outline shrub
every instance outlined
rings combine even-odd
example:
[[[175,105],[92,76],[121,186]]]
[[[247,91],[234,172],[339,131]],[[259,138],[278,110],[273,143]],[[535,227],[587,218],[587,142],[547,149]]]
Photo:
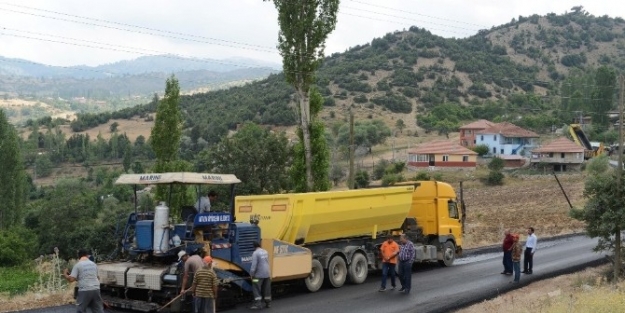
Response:
[[[472,150],[477,153],[481,157],[485,155],[489,152],[489,146],[485,144],[481,144],[473,147]]]
[[[428,172],[422,171],[418,173],[417,173],[413,179],[413,180],[420,181],[427,181],[431,179],[431,177]]]
[[[489,162],[488,167],[491,171],[501,171],[504,167],[505,163],[504,160],[498,157],[495,157]]]
[[[370,178],[368,172],[363,170],[361,170],[356,173],[354,180],[355,184],[357,188],[365,188],[369,186],[370,182]]]
[[[485,180],[486,184],[489,185],[494,186],[499,185],[503,185],[504,174],[499,171],[497,171],[491,170]]]

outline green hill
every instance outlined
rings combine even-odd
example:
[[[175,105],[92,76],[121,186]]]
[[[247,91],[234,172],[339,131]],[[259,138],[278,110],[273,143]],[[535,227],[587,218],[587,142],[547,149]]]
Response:
[[[344,121],[349,109],[354,109],[357,118],[384,119],[392,128],[396,119],[404,120],[408,129],[445,132],[452,130],[463,121],[480,118],[499,120],[514,120],[516,124],[542,132],[559,123],[568,123],[578,109],[587,107],[571,104],[571,97],[576,91],[580,101],[591,96],[595,68],[605,65],[621,70],[625,68],[625,22],[622,18],[596,17],[582,10],[562,15],[520,17],[508,23],[463,39],[446,39],[416,27],[387,34],[370,42],[327,57],[318,73],[317,87],[325,97],[325,108],[321,115],[329,123]],[[214,142],[241,123],[250,120],[263,124],[282,126],[296,125],[297,119],[292,104],[293,91],[280,73],[264,79],[235,88],[181,97],[181,104],[185,114],[187,130],[193,131],[209,142]],[[113,113],[116,118],[127,118],[139,112],[154,109],[148,105]],[[82,127],[90,127],[103,120],[92,116],[80,116]]]

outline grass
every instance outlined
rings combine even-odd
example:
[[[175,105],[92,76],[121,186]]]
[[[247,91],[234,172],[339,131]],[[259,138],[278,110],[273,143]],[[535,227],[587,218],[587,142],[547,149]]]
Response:
[[[29,266],[25,266],[4,268],[0,268],[0,285],[0,294],[5,294],[11,296],[21,294],[29,290],[30,287],[39,281],[39,275],[33,265]]]

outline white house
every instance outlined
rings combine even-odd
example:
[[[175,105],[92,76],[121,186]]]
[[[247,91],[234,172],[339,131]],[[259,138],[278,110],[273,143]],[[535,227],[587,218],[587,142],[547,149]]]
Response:
[[[476,133],[476,145],[487,145],[489,148],[489,154],[494,155],[529,155],[531,150],[535,148],[538,144],[537,139],[540,137],[536,133],[507,122],[502,122]]]

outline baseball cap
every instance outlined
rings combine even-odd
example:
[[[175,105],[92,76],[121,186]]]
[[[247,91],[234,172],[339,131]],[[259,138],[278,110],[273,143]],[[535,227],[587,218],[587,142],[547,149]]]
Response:
[[[203,262],[207,264],[209,264],[213,262],[213,261],[212,257],[208,256],[206,256],[203,258]]]
[[[185,251],[180,251],[178,254],[179,259],[177,260],[180,261],[181,261],[182,257],[187,254],[186,253]]]

